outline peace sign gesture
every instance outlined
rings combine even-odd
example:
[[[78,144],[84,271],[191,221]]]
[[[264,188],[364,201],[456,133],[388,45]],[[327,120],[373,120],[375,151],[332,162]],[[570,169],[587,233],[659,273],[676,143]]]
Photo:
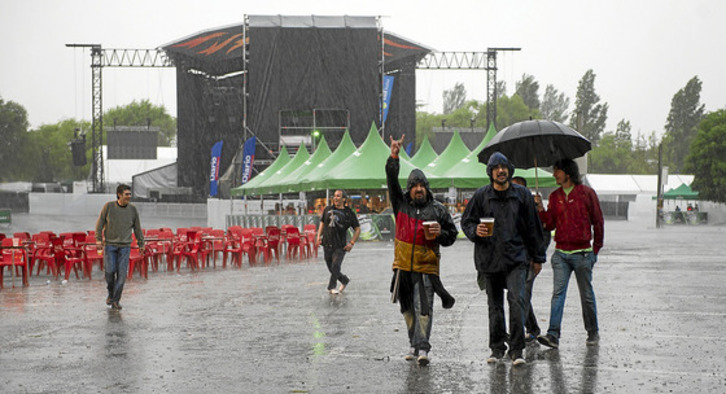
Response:
[[[399,140],[394,140],[392,136],[389,136],[391,143],[390,142],[391,152],[391,156],[395,159],[397,159],[402,145],[405,137],[404,133]]]

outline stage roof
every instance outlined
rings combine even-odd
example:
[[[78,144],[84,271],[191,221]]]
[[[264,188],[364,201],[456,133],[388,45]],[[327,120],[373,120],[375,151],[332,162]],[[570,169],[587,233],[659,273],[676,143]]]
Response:
[[[254,46],[254,30],[270,28],[295,29],[378,29],[376,17],[364,16],[327,16],[247,15],[249,29],[247,38],[243,33],[244,23],[229,25],[202,31],[160,46],[178,67],[181,62],[187,67],[215,76],[242,71],[242,58],[245,44]],[[402,64],[410,62],[416,63],[433,49],[383,30],[385,63],[388,68],[398,67]],[[254,51],[250,51],[249,56],[253,56]],[[380,34],[376,35],[380,42]]]

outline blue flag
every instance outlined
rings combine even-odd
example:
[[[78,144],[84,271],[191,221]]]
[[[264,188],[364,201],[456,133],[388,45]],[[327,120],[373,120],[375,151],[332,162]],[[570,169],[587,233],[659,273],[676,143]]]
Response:
[[[246,141],[244,145],[243,152],[243,157],[241,183],[243,185],[249,181],[251,177],[252,173],[252,167],[254,162],[256,142],[256,137],[253,136]]]
[[[210,177],[210,197],[216,196],[218,191],[218,186],[219,172],[221,161],[221,155],[222,151],[223,141],[218,141],[212,148],[211,153],[210,168],[211,166]]]
[[[383,76],[383,104],[382,108],[383,114],[383,122],[385,123],[387,117],[390,104],[390,100],[392,92],[394,80],[394,76]]]
[[[406,146],[405,150],[406,152],[409,157],[411,156],[411,152],[413,147],[413,142],[409,142]]]

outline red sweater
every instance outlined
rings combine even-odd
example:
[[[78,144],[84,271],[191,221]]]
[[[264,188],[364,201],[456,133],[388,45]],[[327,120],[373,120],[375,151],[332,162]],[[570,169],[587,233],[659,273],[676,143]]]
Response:
[[[550,230],[556,229],[555,237],[556,249],[570,251],[592,248],[594,253],[598,254],[603,245],[604,231],[604,220],[596,192],[586,185],[575,185],[567,196],[561,187],[552,192],[549,197],[548,209],[538,213],[545,229]],[[594,240],[591,246],[590,240]]]

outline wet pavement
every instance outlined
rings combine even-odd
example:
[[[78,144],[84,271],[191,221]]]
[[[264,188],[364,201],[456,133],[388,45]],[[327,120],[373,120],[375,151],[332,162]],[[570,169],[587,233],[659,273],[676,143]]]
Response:
[[[73,278],[65,285],[42,274],[31,278],[30,287],[11,289],[8,274],[0,294],[0,386],[3,393],[48,392],[105,392],[440,393],[637,393],[726,392],[726,354],[721,347],[726,337],[721,329],[726,321],[726,260],[720,250],[726,236],[725,226],[673,227],[657,230],[646,219],[606,222],[605,244],[594,272],[601,339],[600,346],[586,347],[577,288],[572,279],[565,311],[559,351],[531,343],[525,351],[526,365],[514,368],[509,361],[488,366],[486,295],[476,287],[472,244],[464,239],[443,250],[442,279],[457,301],[453,309],[443,310],[436,299],[430,365],[423,368],[402,359],[408,347],[403,319],[389,298],[392,243],[358,243],[344,261],[343,270],[352,280],[344,294],[333,296],[326,293],[327,273],[323,258],[238,268],[211,267],[198,272],[150,272],[148,280],[135,277],[127,282],[119,313],[106,308],[104,275],[95,268],[92,281]],[[547,327],[552,280],[551,267],[545,266],[535,285],[533,304],[543,331]]]

